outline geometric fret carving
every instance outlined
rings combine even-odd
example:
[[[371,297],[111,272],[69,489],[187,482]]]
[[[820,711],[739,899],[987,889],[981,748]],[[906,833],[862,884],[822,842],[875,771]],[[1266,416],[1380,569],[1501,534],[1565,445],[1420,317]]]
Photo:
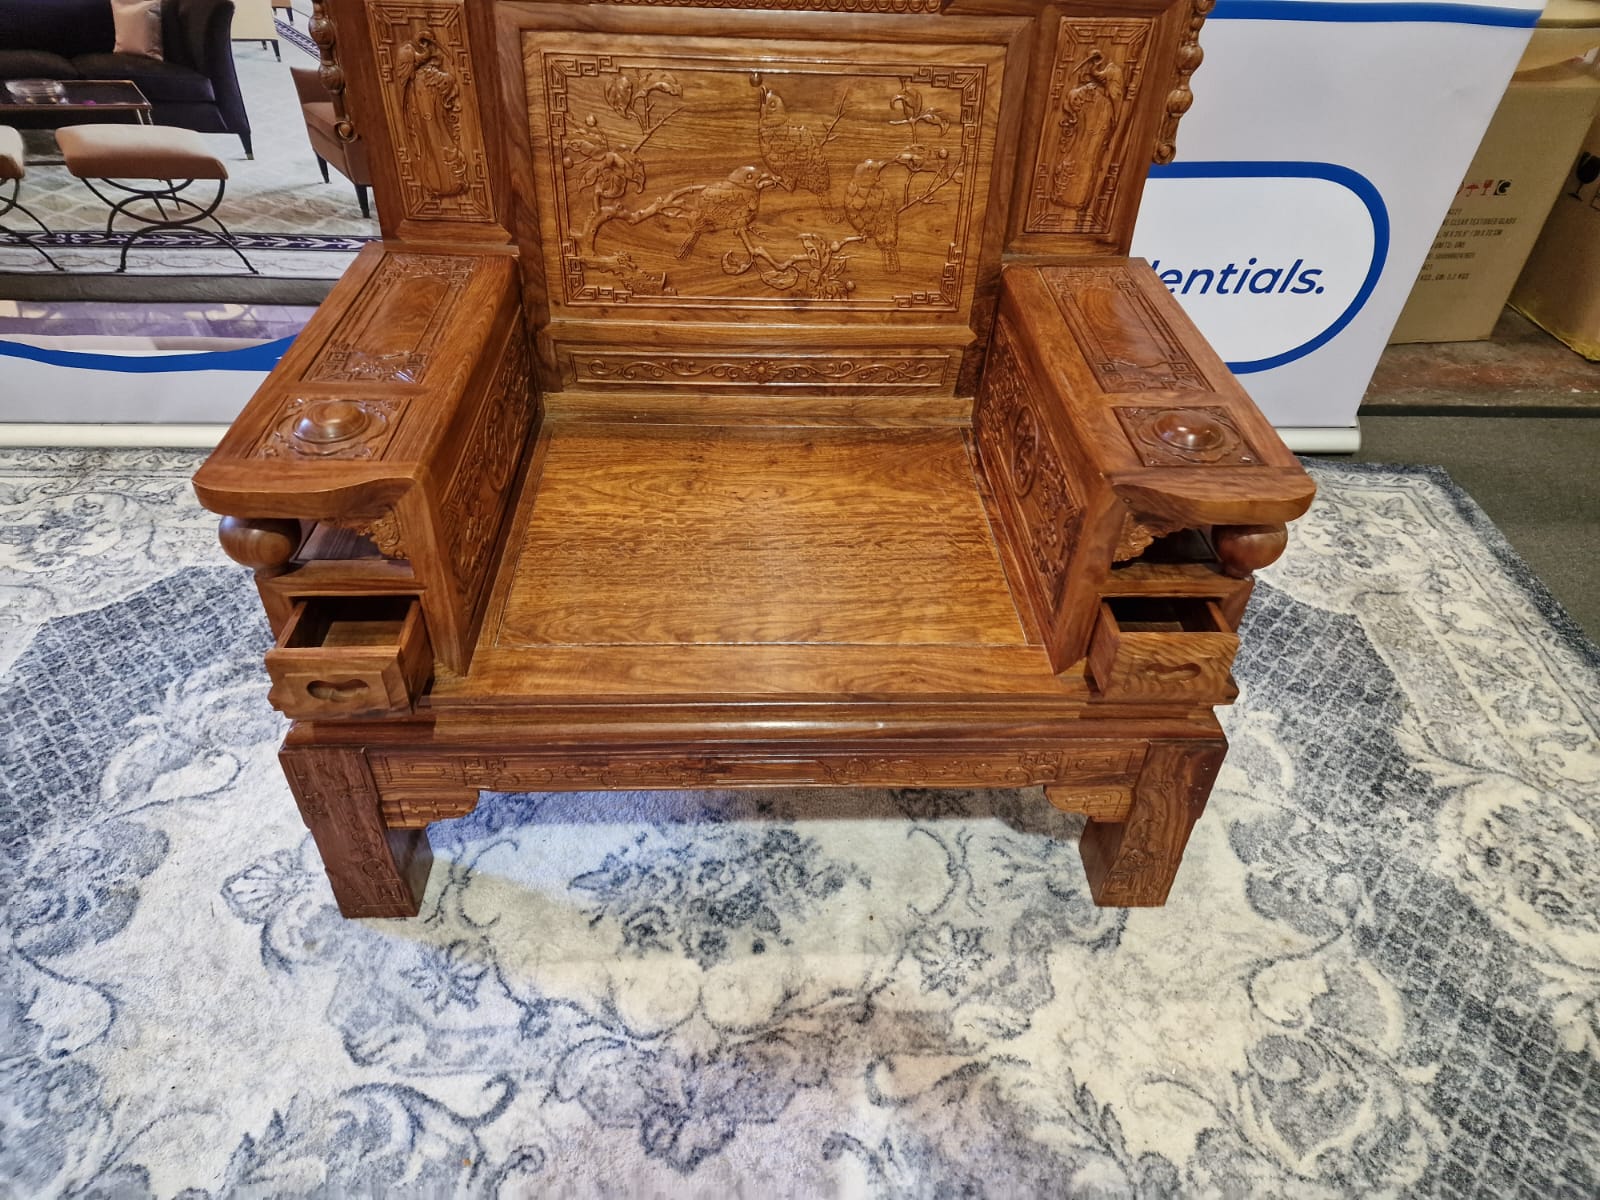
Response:
[[[1044,108],[1024,228],[1025,232],[1105,234],[1109,233],[1132,116],[1145,73],[1145,51],[1152,25],[1151,19],[1061,18],[1047,104]]]
[[[985,384],[974,415],[975,429],[985,467],[1002,470],[1010,483],[1000,490],[1011,496],[1023,516],[1021,526],[1028,530],[1028,557],[1051,608],[1060,603],[1066,584],[1071,550],[1076,543],[1081,510],[1067,485],[1067,474],[1051,439],[1039,426],[1036,400],[1032,397],[1008,324],[999,324],[985,370]]]
[[[368,8],[383,102],[394,141],[404,215],[408,218],[493,221],[482,126],[475,94],[474,73],[467,47],[462,3],[377,3]]]
[[[1047,267],[1043,276],[1101,388],[1108,394],[1170,390],[1213,391],[1164,318],[1157,312],[1127,267]]]
[[[387,255],[374,278],[366,284],[357,303],[346,313],[304,376],[305,380],[367,381],[421,384],[455,306],[475,270],[475,260],[467,256],[440,256],[400,253]]]

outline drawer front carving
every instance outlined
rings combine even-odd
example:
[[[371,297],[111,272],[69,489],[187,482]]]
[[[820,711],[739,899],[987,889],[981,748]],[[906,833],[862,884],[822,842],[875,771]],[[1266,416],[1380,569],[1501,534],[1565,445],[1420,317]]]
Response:
[[[1110,235],[1137,103],[1144,85],[1153,21],[1149,18],[1061,18],[1047,101],[1043,109],[1024,225],[1026,233]]]
[[[1215,602],[1201,598],[1128,597],[1103,600],[1088,657],[1089,671],[1099,692],[1107,699],[1137,701],[1180,701],[1204,704],[1230,703],[1236,693],[1230,672],[1239,641]]]
[[[971,300],[989,188],[1005,47],[994,45],[762,40],[731,38],[552,32],[524,33],[524,64],[542,233],[555,311],[647,306],[675,310],[775,309],[805,313],[917,313],[920,319],[963,319]]]
[[[273,684],[268,698],[275,707],[294,719],[341,719],[409,714],[432,669],[431,649],[419,602],[409,597],[359,596],[343,598],[309,598],[296,601],[289,619],[264,661]]]

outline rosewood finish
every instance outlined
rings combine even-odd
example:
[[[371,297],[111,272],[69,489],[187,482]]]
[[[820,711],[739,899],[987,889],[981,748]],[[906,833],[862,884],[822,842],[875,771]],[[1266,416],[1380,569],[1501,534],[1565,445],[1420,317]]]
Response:
[[[1087,818],[1080,849],[1097,903],[1163,904],[1226,750],[1212,707],[1235,695],[1230,670],[1254,572],[1276,559],[1313,493],[1308,478],[1149,268],[1125,253],[1150,162],[1170,159],[1210,0],[596,0],[319,0],[313,28],[343,131],[369,145],[384,241],[365,250],[194,479],[230,557],[252,569],[278,644],[266,655],[272,702],[294,721],[280,758],[346,916],[415,915],[428,877],[427,824],[472,812],[481,791],[816,786],[1042,787],[1048,802]]]

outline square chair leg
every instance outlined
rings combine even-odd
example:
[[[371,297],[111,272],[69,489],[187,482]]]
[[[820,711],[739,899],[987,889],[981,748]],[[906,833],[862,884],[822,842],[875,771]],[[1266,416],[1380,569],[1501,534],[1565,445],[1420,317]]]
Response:
[[[364,753],[358,749],[284,745],[279,758],[302,815],[315,840],[341,913],[347,917],[415,917],[421,904],[431,866],[431,849],[424,829],[390,830],[383,821],[379,791]]]
[[[1220,738],[1190,741],[1158,741],[1151,744],[1134,789],[1131,808],[1124,822],[1110,823],[1090,819],[1080,838],[1080,852],[1095,904],[1112,907],[1151,907],[1165,904],[1192,829],[1204,808],[1226,752],[1226,741]]]

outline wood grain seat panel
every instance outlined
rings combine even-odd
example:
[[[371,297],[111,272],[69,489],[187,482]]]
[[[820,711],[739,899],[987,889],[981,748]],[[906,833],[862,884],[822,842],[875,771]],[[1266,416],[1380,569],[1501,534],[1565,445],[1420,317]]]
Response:
[[[971,460],[960,429],[859,429],[556,425],[514,528],[509,576],[479,652],[489,655],[530,647],[739,645],[1022,646],[1026,640],[983,506]]]

